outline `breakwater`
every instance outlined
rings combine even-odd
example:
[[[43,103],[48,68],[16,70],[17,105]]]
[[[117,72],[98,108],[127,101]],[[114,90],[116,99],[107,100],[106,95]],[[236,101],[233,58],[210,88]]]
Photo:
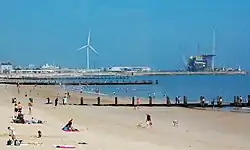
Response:
[[[200,98],[200,102],[190,102],[188,101],[186,96],[183,97],[183,101],[181,102],[176,96],[175,103],[172,103],[172,102],[168,96],[165,101],[163,103],[155,102],[151,96],[149,96],[148,101],[145,101],[138,103],[137,99],[134,97],[131,98],[130,103],[127,101],[121,100],[119,103],[119,97],[115,96],[114,98],[113,96],[113,103],[102,102],[102,98],[99,96],[97,96],[96,101],[95,103],[88,103],[88,104],[84,102],[84,98],[83,96],[79,99],[79,103],[72,103],[68,105],[83,105],[102,106],[126,106],[133,107],[138,106],[157,107],[185,107],[187,108],[204,107],[202,108],[215,107],[221,108],[226,107],[250,107],[250,95],[247,96],[247,101],[245,102],[244,103],[240,96],[234,96],[234,98],[233,102],[223,102],[222,97],[218,96],[217,100],[212,100],[210,103],[205,101],[204,97],[202,95]],[[52,103],[49,98],[48,101],[44,104],[52,104]]]

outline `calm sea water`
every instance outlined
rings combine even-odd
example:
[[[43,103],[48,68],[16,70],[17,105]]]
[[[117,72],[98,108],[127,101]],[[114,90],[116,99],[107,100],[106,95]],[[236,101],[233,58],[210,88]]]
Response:
[[[224,76],[226,75],[204,76],[206,75],[198,76],[200,75],[195,76],[191,76],[153,76],[133,77],[128,80],[158,80],[160,84],[148,85],[123,85],[115,86],[111,85],[101,86],[89,86],[85,87],[77,86],[68,86],[67,89],[73,90],[80,91],[81,87],[86,93],[95,93],[95,89],[98,88],[102,94],[113,95],[114,91],[116,95],[121,96],[130,97],[134,96],[147,98],[149,93],[153,94],[154,92],[156,97],[159,101],[164,99],[163,95],[166,93],[172,100],[177,96],[182,96],[186,95],[189,101],[197,101],[201,95],[205,96],[207,100],[211,100],[218,96],[222,96],[225,101],[233,101],[233,96],[242,96],[245,100],[250,92],[250,75],[239,75],[235,76],[235,75],[230,76],[230,75]]]

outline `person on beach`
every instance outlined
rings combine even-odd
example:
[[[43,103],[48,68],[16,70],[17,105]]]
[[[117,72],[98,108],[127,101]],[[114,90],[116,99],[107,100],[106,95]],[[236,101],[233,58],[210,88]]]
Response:
[[[54,107],[57,107],[58,103],[58,98],[57,96],[54,103]]]
[[[15,131],[14,128],[10,127],[8,127],[7,130],[8,130],[8,134],[14,142],[16,139]]]
[[[63,105],[66,105],[67,103],[67,97],[65,95],[63,98]]]
[[[21,102],[18,102],[17,106],[19,114],[20,113],[22,112],[22,106]]]
[[[28,102],[29,115],[30,114],[31,116],[33,104],[31,100]]]
[[[18,104],[16,103],[14,103],[14,115],[17,116],[18,114]]]
[[[137,98],[137,102],[136,109],[139,109],[140,102],[140,98]]]
[[[152,127],[152,124],[151,115],[147,113],[146,116],[146,123],[147,127]]]
[[[73,119],[70,119],[66,125],[64,126],[62,130],[65,131],[78,131],[78,129],[73,128],[72,124],[73,126]]]

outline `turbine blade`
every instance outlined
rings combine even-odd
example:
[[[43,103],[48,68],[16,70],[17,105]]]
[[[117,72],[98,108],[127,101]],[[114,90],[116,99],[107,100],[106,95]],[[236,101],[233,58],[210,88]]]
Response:
[[[88,40],[88,45],[90,45],[90,39],[91,31],[89,29]]]
[[[90,44],[89,46],[93,52],[94,51],[96,54],[100,55]]]
[[[78,51],[83,49],[87,47],[89,45],[85,45],[83,46],[76,50]]]

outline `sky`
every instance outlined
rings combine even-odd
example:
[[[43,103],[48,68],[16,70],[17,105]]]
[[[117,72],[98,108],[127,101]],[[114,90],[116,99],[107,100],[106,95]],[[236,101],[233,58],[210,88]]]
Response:
[[[90,67],[128,66],[148,66],[157,69],[184,69],[184,63],[183,56],[187,57],[193,55],[212,52],[212,29],[214,25],[216,29],[216,51],[215,66],[220,67],[236,67],[241,66],[241,68],[250,70],[250,0],[126,0],[122,1],[116,0],[20,0],[2,0],[0,4],[0,61],[10,61],[17,65],[26,65],[30,64],[39,65],[54,62],[63,67],[75,67],[86,68],[86,51],[76,51],[76,49],[87,43],[87,39],[88,31],[91,30],[91,44],[101,55],[90,52]],[[198,43],[200,48],[197,50]]]

